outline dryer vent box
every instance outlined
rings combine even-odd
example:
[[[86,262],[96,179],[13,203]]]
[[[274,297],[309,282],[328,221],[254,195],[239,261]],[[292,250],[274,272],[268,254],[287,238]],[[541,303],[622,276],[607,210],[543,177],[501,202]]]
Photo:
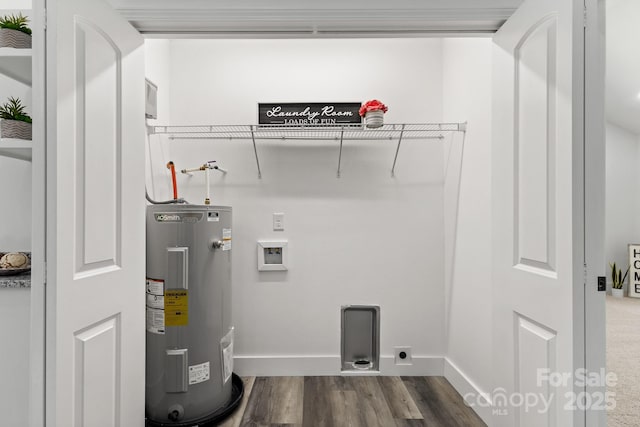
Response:
[[[154,83],[147,79],[145,79],[145,95],[146,100],[145,111],[145,117],[152,119],[157,119],[157,93],[158,87]]]
[[[380,337],[380,307],[376,305],[349,305],[341,307],[341,372],[379,371]]]

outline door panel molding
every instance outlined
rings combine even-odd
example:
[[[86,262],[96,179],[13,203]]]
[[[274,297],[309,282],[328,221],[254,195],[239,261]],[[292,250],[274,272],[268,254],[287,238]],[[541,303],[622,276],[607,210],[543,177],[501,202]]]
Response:
[[[556,183],[557,91],[557,14],[549,14],[528,30],[516,45],[514,56],[514,170],[515,175],[514,198],[514,249],[514,264],[529,267],[525,271],[553,278],[557,277],[556,268]]]
[[[95,24],[86,18],[76,16],[74,20],[76,99],[76,137],[75,142],[76,164],[75,176],[76,234],[76,279],[114,271],[120,268],[122,236],[122,172],[121,167],[122,137],[122,80],[122,53],[113,40]]]
[[[74,333],[74,414],[73,419],[76,426],[90,426],[94,425],[109,426],[119,426],[120,412],[120,387],[121,361],[120,340],[121,330],[120,313]]]
[[[516,415],[517,425],[530,426],[555,426],[555,421],[558,401],[547,375],[555,372],[557,355],[557,331],[547,327],[515,311],[514,314],[516,335],[515,340],[515,391],[526,398],[535,394],[537,401],[535,406],[529,407],[525,405],[520,406]]]

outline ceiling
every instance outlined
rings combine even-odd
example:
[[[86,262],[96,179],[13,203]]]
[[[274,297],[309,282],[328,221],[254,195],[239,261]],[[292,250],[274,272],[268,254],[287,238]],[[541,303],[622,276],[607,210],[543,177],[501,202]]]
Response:
[[[640,135],[640,57],[639,53],[640,43],[640,1],[636,0],[607,0],[606,45],[606,111],[608,120],[635,133]]]
[[[204,0],[107,0],[140,31],[148,35],[159,34],[190,34],[205,33],[209,36],[240,37],[263,36],[292,37],[314,37],[383,36],[457,32],[479,33],[494,32],[506,20],[523,0]]]

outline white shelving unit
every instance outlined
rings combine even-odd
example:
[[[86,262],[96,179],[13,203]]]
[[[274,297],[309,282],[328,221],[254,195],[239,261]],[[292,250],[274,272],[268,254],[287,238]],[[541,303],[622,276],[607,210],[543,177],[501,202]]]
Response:
[[[256,144],[256,140],[277,140],[281,141],[296,140],[334,141],[339,143],[339,150],[337,176],[340,177],[342,146],[345,141],[386,141],[397,142],[397,146],[390,176],[394,176],[395,168],[400,147],[403,140],[443,140],[449,133],[466,133],[466,123],[423,123],[421,124],[386,124],[378,128],[367,128],[361,125],[330,126],[321,125],[295,126],[224,125],[178,126],[152,126],[148,128],[150,134],[167,135],[170,140],[251,140],[253,144],[259,178],[261,178],[261,169]]]
[[[12,79],[29,86],[32,86],[32,49],[0,48],[0,73]],[[3,156],[28,161],[32,161],[32,142],[18,139],[0,139],[0,156]]]
[[[32,59],[33,52],[32,49],[21,49],[2,47],[0,50],[0,74],[25,85],[31,87],[33,82]],[[32,162],[32,141],[28,140],[8,138],[0,138],[0,156],[15,159]],[[3,281],[20,282],[24,285],[30,282],[31,278],[30,274],[24,274],[20,276],[12,276],[0,277]],[[10,10],[6,13],[14,14],[21,13],[26,16],[31,16],[31,10]],[[24,100],[27,104],[31,104],[32,99]],[[0,101],[5,102],[6,98]]]
[[[0,48],[0,73],[29,86],[32,86],[32,49]]]
[[[32,159],[32,141],[27,140],[15,139],[0,139],[0,156],[10,157],[11,158],[29,161],[33,160]]]

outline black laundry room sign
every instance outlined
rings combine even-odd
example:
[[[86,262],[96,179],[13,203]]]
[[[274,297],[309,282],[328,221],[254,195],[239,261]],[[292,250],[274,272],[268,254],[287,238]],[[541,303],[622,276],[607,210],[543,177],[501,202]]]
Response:
[[[294,127],[305,126],[330,126],[361,125],[361,118],[359,114],[361,103],[347,103],[341,102],[339,103],[258,103],[258,124],[265,126],[290,126]]]

